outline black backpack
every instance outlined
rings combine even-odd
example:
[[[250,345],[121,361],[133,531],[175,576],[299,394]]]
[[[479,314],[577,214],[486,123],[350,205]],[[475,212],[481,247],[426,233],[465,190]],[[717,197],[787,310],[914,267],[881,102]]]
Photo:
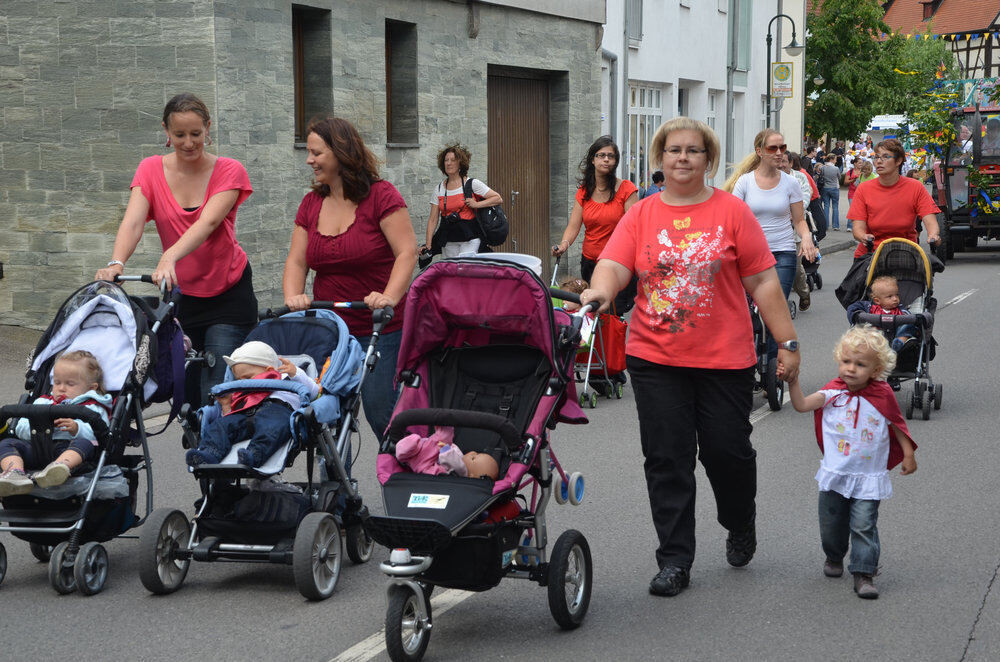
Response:
[[[509,225],[507,217],[500,205],[496,205],[475,210],[481,238],[487,246],[499,246],[505,242],[509,233]],[[473,197],[477,200],[481,198],[473,194],[471,177],[464,182],[464,191],[467,198]]]

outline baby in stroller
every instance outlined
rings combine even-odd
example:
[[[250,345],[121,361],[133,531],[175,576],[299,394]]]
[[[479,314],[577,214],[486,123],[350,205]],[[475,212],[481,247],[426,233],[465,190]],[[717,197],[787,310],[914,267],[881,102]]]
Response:
[[[895,277],[888,275],[876,277],[872,282],[870,288],[870,300],[861,300],[849,305],[847,312],[849,322],[854,317],[855,313],[860,312],[879,315],[909,315],[910,311],[900,306],[899,286]],[[914,362],[916,353],[919,349],[917,338],[918,330],[915,324],[904,324],[895,328],[894,333],[889,337],[891,349],[897,353],[897,361],[904,365],[910,365]]]
[[[233,444],[249,437],[250,444],[237,452],[239,463],[251,467],[258,467],[291,437],[290,415],[300,404],[298,394],[278,390],[250,392],[239,391],[219,397],[223,415],[207,426],[197,448],[189,450],[186,455],[187,465],[217,464],[229,453]],[[289,378],[308,388],[311,400],[319,394],[318,383],[306,375],[287,359],[279,357],[272,347],[262,341],[250,341],[236,349],[231,356],[223,357],[236,380],[264,380]]]
[[[430,437],[423,437],[414,433],[400,440],[396,445],[395,455],[398,460],[408,466],[416,473],[435,475],[451,473],[464,477],[497,479],[499,470],[498,462],[489,454],[472,451],[463,454],[454,441],[454,429],[450,427],[442,427],[434,432]]]
[[[29,493],[37,482],[38,487],[51,487],[63,484],[74,469],[93,456],[98,442],[92,426],[82,420],[66,418],[54,419],[53,448],[57,454],[56,459],[29,477],[24,470],[39,467],[44,461],[36,458],[31,442],[30,420],[21,417],[15,427],[16,438],[2,439],[0,446],[0,497]],[[53,368],[52,393],[38,397],[32,404],[39,405],[63,404],[84,406],[98,414],[104,423],[108,424],[112,397],[104,392],[102,370],[95,356],[85,349],[62,353],[55,361]]]

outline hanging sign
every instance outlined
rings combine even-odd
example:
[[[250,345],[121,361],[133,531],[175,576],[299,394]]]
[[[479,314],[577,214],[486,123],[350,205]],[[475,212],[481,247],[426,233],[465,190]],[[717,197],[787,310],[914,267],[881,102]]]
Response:
[[[791,98],[793,95],[793,89],[792,62],[774,62],[771,66],[771,96],[779,98]]]

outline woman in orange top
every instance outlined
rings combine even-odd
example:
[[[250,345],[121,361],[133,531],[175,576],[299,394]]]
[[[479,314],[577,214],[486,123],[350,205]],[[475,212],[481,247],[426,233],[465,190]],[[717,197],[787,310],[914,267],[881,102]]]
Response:
[[[559,244],[552,247],[552,254],[557,257],[565,253],[577,238],[582,225],[585,229],[581,261],[581,276],[586,281],[590,280],[598,259],[613,231],[624,214],[638,199],[637,188],[633,182],[617,178],[616,172],[620,157],[619,149],[610,136],[602,136],[591,145],[586,156],[580,165],[581,178],[570,220]],[[636,280],[634,279],[615,298],[613,309],[617,314],[622,314],[633,307],[636,291]]]

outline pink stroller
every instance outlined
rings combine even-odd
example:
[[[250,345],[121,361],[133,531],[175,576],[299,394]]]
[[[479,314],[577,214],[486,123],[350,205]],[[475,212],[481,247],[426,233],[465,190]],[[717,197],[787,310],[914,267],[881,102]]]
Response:
[[[566,476],[550,446],[549,431],[559,423],[587,423],[576,397],[573,367],[586,305],[574,316],[552,308],[550,293],[531,269],[490,258],[444,260],[429,267],[410,287],[397,377],[403,388],[377,462],[386,516],[370,516],[364,524],[371,538],[394,551],[380,569],[391,577],[385,630],[387,648],[393,660],[420,660],[431,635],[431,595],[434,585],[480,592],[494,587],[505,577],[528,579],[548,588],[549,607],[555,620],[564,630],[579,627],[588,609],[592,580],[590,545],[578,530],[565,530],[547,556],[545,512],[550,493],[555,492],[558,502],[580,503],[585,482],[579,472]],[[492,455],[499,465],[498,480],[413,473],[394,456],[395,443],[411,432],[426,436],[438,426],[453,426],[458,448]],[[554,291],[561,298],[579,301],[577,295]]]

